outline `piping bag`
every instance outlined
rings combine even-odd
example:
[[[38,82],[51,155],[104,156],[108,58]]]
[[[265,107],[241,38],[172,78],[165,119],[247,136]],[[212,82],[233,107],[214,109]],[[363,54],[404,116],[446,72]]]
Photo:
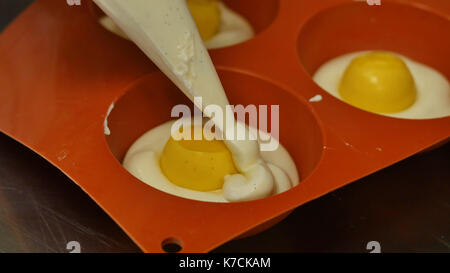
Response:
[[[245,131],[247,135],[251,134],[244,125],[234,120],[234,114],[229,111],[222,111],[227,115],[224,122],[221,117],[217,117],[206,108],[202,109],[202,105],[216,105],[225,110],[229,103],[224,90],[214,66],[193,19],[185,0],[93,0],[127,35],[159,68],[204,114],[213,120],[217,128],[223,132],[233,132],[233,137],[224,137],[224,142],[232,154],[233,160],[240,174],[226,176],[223,189],[225,198],[230,201],[248,201],[268,197],[274,191],[274,179],[270,170],[260,156],[258,141],[253,140],[237,140],[234,136],[234,132]],[[199,101],[195,97],[201,97],[201,105]]]

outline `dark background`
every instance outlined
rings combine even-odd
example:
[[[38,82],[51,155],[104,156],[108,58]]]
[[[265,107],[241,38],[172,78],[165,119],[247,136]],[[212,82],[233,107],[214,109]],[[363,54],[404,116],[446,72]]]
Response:
[[[217,252],[370,252],[365,248],[369,241],[379,241],[382,252],[450,252],[450,143],[435,150],[420,154],[358,181],[296,209],[287,219],[269,230],[252,237],[230,242],[216,249]],[[69,241],[80,241],[82,252],[136,252],[141,251],[108,216],[79,188],[59,171],[39,156],[6,136],[0,133],[0,252],[70,252],[65,248]],[[29,0],[0,0],[0,32],[22,10],[33,1]]]

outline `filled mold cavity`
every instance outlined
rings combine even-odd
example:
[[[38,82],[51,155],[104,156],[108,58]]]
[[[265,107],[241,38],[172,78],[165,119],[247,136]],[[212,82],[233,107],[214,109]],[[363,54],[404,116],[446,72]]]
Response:
[[[271,134],[281,145],[276,147],[276,153],[280,152],[283,146],[287,152],[289,158],[272,154],[270,148],[265,151],[260,151],[264,159],[272,160],[291,180],[290,188],[294,187],[300,183],[313,172],[321,158],[323,149],[323,131],[312,109],[306,102],[287,91],[277,86],[258,78],[245,74],[220,69],[218,71],[231,105],[235,107],[242,107],[249,110],[242,119],[235,115],[240,120],[252,126],[251,119],[252,113],[256,114],[257,120],[256,126],[262,131]],[[162,145],[161,149],[169,146],[167,138],[170,138],[170,127],[164,128],[168,121],[180,119],[170,116],[175,106],[185,105],[194,114],[193,103],[189,100],[160,72],[155,72],[139,80],[130,87],[121,98],[114,102],[114,107],[108,117],[109,134],[105,135],[107,143],[114,157],[122,164],[130,157],[145,156],[145,150],[154,144],[142,142],[154,138],[147,136],[159,128],[163,128],[169,134]],[[146,181],[131,169],[127,168],[132,175],[147,184],[162,191],[185,198],[203,201],[216,202],[225,202],[230,201],[202,194],[213,192],[218,195],[222,189],[217,190],[207,189],[199,189],[200,194],[195,194],[193,189],[177,183],[174,191],[175,183],[168,182],[171,186],[153,183],[156,176],[152,176]],[[152,164],[161,170],[167,181],[174,181],[169,179],[162,166],[164,152],[156,151],[154,160],[158,165]],[[176,168],[170,168],[170,164],[179,164],[184,151],[175,153],[177,156],[171,158],[168,152],[166,158],[169,166],[168,170],[176,170]],[[210,167],[216,171],[210,173],[211,181],[225,164],[217,164]],[[292,169],[290,163],[297,173],[296,181],[292,181]],[[266,117],[267,128],[261,127],[259,122]],[[186,145],[197,151],[193,143]],[[276,185],[270,195],[277,194]],[[194,152],[190,156],[202,156]],[[191,159],[188,155],[183,162],[187,161]],[[186,195],[185,187],[191,195]],[[135,150],[129,150],[132,144]],[[220,148],[210,146],[212,150]],[[135,146],[141,141],[142,146]],[[175,144],[172,148],[178,151]],[[146,168],[145,162],[141,170]],[[183,171],[184,176],[189,175]]]
[[[450,65],[448,61],[450,57],[450,21],[424,6],[419,6],[407,3],[402,4],[389,2],[384,3],[379,7],[360,2],[337,5],[322,11],[311,18],[302,28],[299,34],[297,46],[298,54],[301,64],[306,71],[320,87],[332,95],[358,108],[374,113],[398,118],[413,119],[425,119],[450,117]]]
[[[235,45],[251,39],[269,27],[275,19],[278,14],[279,8],[279,0],[248,0],[244,1],[238,0],[188,0],[193,16],[199,27],[200,32],[207,48],[212,49],[222,48]],[[106,30],[124,39],[128,39],[127,35],[109,18],[105,14],[93,1],[89,1],[89,8],[95,19]]]

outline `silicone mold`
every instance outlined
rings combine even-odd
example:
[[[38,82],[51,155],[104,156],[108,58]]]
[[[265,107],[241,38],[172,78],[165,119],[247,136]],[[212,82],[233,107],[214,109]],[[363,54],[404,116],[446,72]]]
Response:
[[[289,211],[307,202],[441,142],[448,141],[450,134],[450,117],[426,120],[409,120],[390,118],[362,111],[336,99],[319,88],[311,79],[311,75],[324,61],[341,54],[359,50],[381,49],[395,51],[433,67],[450,79],[450,2],[443,0],[382,0],[381,6],[371,6],[364,2],[341,0],[310,1],[306,0],[233,0],[225,1],[234,9],[248,18],[257,30],[257,36],[250,41],[210,52],[231,102],[235,104],[280,104],[280,139],[293,156],[301,176],[300,185],[282,194],[251,202],[221,204],[195,201],[169,195],[146,185],[129,174],[120,164],[127,148],[143,132],[169,119],[171,106],[189,102],[151,62],[132,43],[104,30],[97,22],[98,13],[88,1],[82,1],[82,6],[68,6],[65,1],[37,0],[0,35],[0,130],[39,154],[67,175],[106,211],[145,252],[161,252],[164,242],[176,242],[182,245],[182,252],[206,252],[233,238],[261,231],[285,217]],[[309,98],[321,94],[322,101],[310,103]],[[105,118],[112,135],[104,135]],[[114,103],[114,108],[108,117],[108,110]]]

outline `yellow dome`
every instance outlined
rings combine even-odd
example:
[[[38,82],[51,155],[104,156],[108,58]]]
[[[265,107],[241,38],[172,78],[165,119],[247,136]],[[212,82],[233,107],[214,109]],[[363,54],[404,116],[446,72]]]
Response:
[[[339,92],[343,100],[354,106],[371,112],[380,113],[395,113],[405,110],[415,103],[417,93],[415,83],[410,71],[402,59],[392,54],[384,52],[373,52],[354,58],[344,73],[339,86]]]
[[[221,14],[219,8],[217,0],[187,0],[187,3],[201,36],[204,41],[211,39],[218,31],[220,23],[221,18]]]
[[[202,140],[176,140],[171,137],[164,148],[160,161],[161,168],[164,174],[172,183],[184,188],[199,191],[211,191],[223,188],[224,177],[229,174],[233,174],[237,173],[231,154],[222,140],[207,140],[203,138]]]

